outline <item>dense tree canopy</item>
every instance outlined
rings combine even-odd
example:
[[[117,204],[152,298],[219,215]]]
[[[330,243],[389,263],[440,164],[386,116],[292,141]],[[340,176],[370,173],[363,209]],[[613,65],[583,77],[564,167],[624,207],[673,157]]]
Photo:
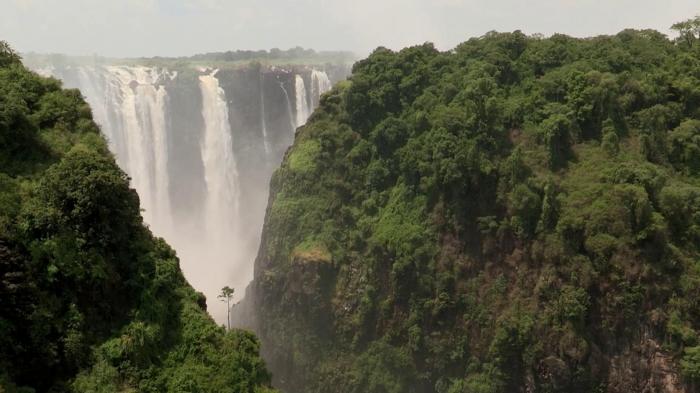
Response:
[[[219,328],[198,303],[199,297],[183,278],[175,252],[161,239],[154,238],[141,219],[137,193],[129,187],[129,179],[117,166],[93,120],[90,109],[77,90],[63,90],[57,80],[43,78],[25,69],[16,53],[5,43],[0,41],[0,391],[5,392],[259,392],[269,391],[269,376],[258,354],[259,345],[253,334]]]
[[[316,392],[537,392],[641,391],[643,386],[688,386],[698,380],[700,334],[700,184],[697,177],[700,158],[700,56],[696,19],[676,26],[682,35],[674,41],[653,30],[625,30],[616,35],[579,39],[557,34],[550,37],[492,32],[441,53],[428,43],[395,52],[381,47],[354,66],[352,77],[322,98],[321,107],[300,131],[281,168],[275,173],[254,288],[259,314],[258,329],[282,390]],[[620,364],[642,364],[627,375]],[[668,377],[663,382],[652,378],[656,372]]]

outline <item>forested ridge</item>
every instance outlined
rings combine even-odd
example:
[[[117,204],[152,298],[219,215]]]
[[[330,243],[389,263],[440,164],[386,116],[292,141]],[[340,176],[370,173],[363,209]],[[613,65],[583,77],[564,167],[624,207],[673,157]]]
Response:
[[[25,68],[17,54],[0,40],[0,392],[273,392],[269,386],[270,376],[258,354],[259,343],[251,333],[218,327],[207,313],[204,296],[194,291],[184,279],[175,252],[161,239],[153,236],[141,219],[138,194],[129,187],[129,179],[117,165],[92,117],[91,111],[78,90],[62,89],[59,80],[41,77]]]
[[[277,386],[285,392],[592,392],[697,391],[700,373],[700,18],[673,26],[681,35],[675,40],[653,30],[625,30],[615,35],[580,39],[557,34],[548,37],[492,32],[442,53],[429,43],[395,52],[381,47],[355,65],[351,77],[322,98],[321,106],[298,133],[281,167],[274,175],[255,278],[243,308],[256,315],[255,327]]]

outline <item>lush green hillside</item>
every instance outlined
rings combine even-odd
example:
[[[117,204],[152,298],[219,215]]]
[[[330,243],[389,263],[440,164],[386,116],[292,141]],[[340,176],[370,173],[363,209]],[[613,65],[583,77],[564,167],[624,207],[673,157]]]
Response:
[[[255,279],[245,307],[258,315],[255,324],[276,383],[285,392],[598,392],[691,391],[700,376],[700,45],[697,25],[683,25],[681,39],[672,41],[656,31],[623,31],[617,35],[578,39],[556,34],[549,38],[512,33],[489,33],[441,54],[430,43],[396,52],[380,48],[354,66],[352,77],[323,98],[321,107],[301,130],[274,178]]]
[[[141,220],[137,193],[129,188],[128,177],[119,169],[92,119],[91,111],[77,90],[63,90],[58,80],[42,78],[24,68],[16,54],[0,40],[0,392],[269,392],[269,376],[258,354],[259,343],[252,334],[240,331],[226,332],[207,315],[203,296],[195,292],[183,278],[175,252],[161,239],[154,238]]]

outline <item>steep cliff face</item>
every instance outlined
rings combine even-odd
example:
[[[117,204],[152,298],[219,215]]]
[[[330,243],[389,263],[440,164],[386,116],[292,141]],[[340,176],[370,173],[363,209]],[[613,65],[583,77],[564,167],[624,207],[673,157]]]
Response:
[[[182,275],[179,261],[171,247],[151,233],[141,216],[139,195],[130,187],[128,176],[117,165],[98,126],[93,122],[92,111],[77,89],[63,89],[59,80],[41,77],[25,68],[12,50],[0,40],[0,392],[24,392],[271,392],[270,376],[258,354],[259,342],[250,332],[228,331],[218,326],[207,313],[202,293],[196,293]],[[162,91],[145,86],[143,93],[153,107],[162,96]],[[153,115],[151,125],[156,133],[158,117]]]
[[[280,164],[284,152],[292,142],[297,125],[303,124],[318,103],[320,95],[330,89],[331,85],[350,71],[345,64],[313,64],[266,65],[256,62],[235,63],[210,60],[215,66],[206,63],[208,56],[194,64],[185,60],[112,60],[38,56],[30,63],[34,69],[61,79],[67,86],[79,88],[95,110],[96,121],[100,124],[119,165],[127,172],[142,201],[145,221],[157,235],[164,237],[176,250],[181,258],[185,276],[213,302],[223,286],[236,288],[238,298],[252,278],[253,262],[258,247],[270,177],[274,168]],[[225,323],[226,311],[224,307],[210,307],[210,311],[220,323]]]
[[[577,39],[559,35],[547,38],[495,33],[460,44],[454,51],[439,53],[430,44],[395,52],[381,48],[355,65],[350,79],[334,88],[300,131],[273,178],[254,279],[236,313],[261,336],[263,354],[274,374],[274,383],[286,392],[691,392],[700,374],[699,308],[700,171],[700,55],[696,46],[674,42],[655,31],[624,31],[615,36]]]

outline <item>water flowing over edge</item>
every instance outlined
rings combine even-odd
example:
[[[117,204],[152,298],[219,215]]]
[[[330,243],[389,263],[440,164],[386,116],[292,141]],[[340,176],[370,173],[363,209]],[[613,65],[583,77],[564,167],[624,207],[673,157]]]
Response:
[[[157,67],[96,65],[92,66],[46,67],[36,71],[64,80],[67,87],[79,88],[92,107],[95,120],[100,126],[119,165],[129,176],[140,197],[145,221],[156,235],[164,237],[177,252],[187,279],[196,289],[204,292],[208,299],[209,310],[218,322],[225,323],[225,311],[215,303],[219,289],[225,285],[235,286],[239,298],[250,280],[265,210],[250,212],[248,206],[241,205],[243,187],[236,149],[237,135],[246,131],[231,128],[236,121],[229,109],[232,105],[220,83],[216,69],[201,68],[196,80],[201,97],[202,130],[191,130],[199,135],[198,155],[203,169],[204,198],[197,203],[202,206],[191,206],[191,219],[184,222],[177,217],[185,214],[173,211],[171,188],[173,172],[172,163],[180,158],[173,155],[173,109],[167,85],[178,78],[178,72]],[[284,84],[279,83],[285,104],[284,111],[292,130],[304,124],[323,93],[332,87],[326,72],[311,69],[306,78],[298,74],[293,75],[294,96],[290,96]],[[286,146],[272,150],[268,126],[268,114],[261,73],[259,84],[260,128],[262,145],[270,171],[279,161]],[[267,199],[267,179],[259,179],[264,188],[257,197]],[[248,223],[241,217],[246,214],[256,216],[254,224]]]

